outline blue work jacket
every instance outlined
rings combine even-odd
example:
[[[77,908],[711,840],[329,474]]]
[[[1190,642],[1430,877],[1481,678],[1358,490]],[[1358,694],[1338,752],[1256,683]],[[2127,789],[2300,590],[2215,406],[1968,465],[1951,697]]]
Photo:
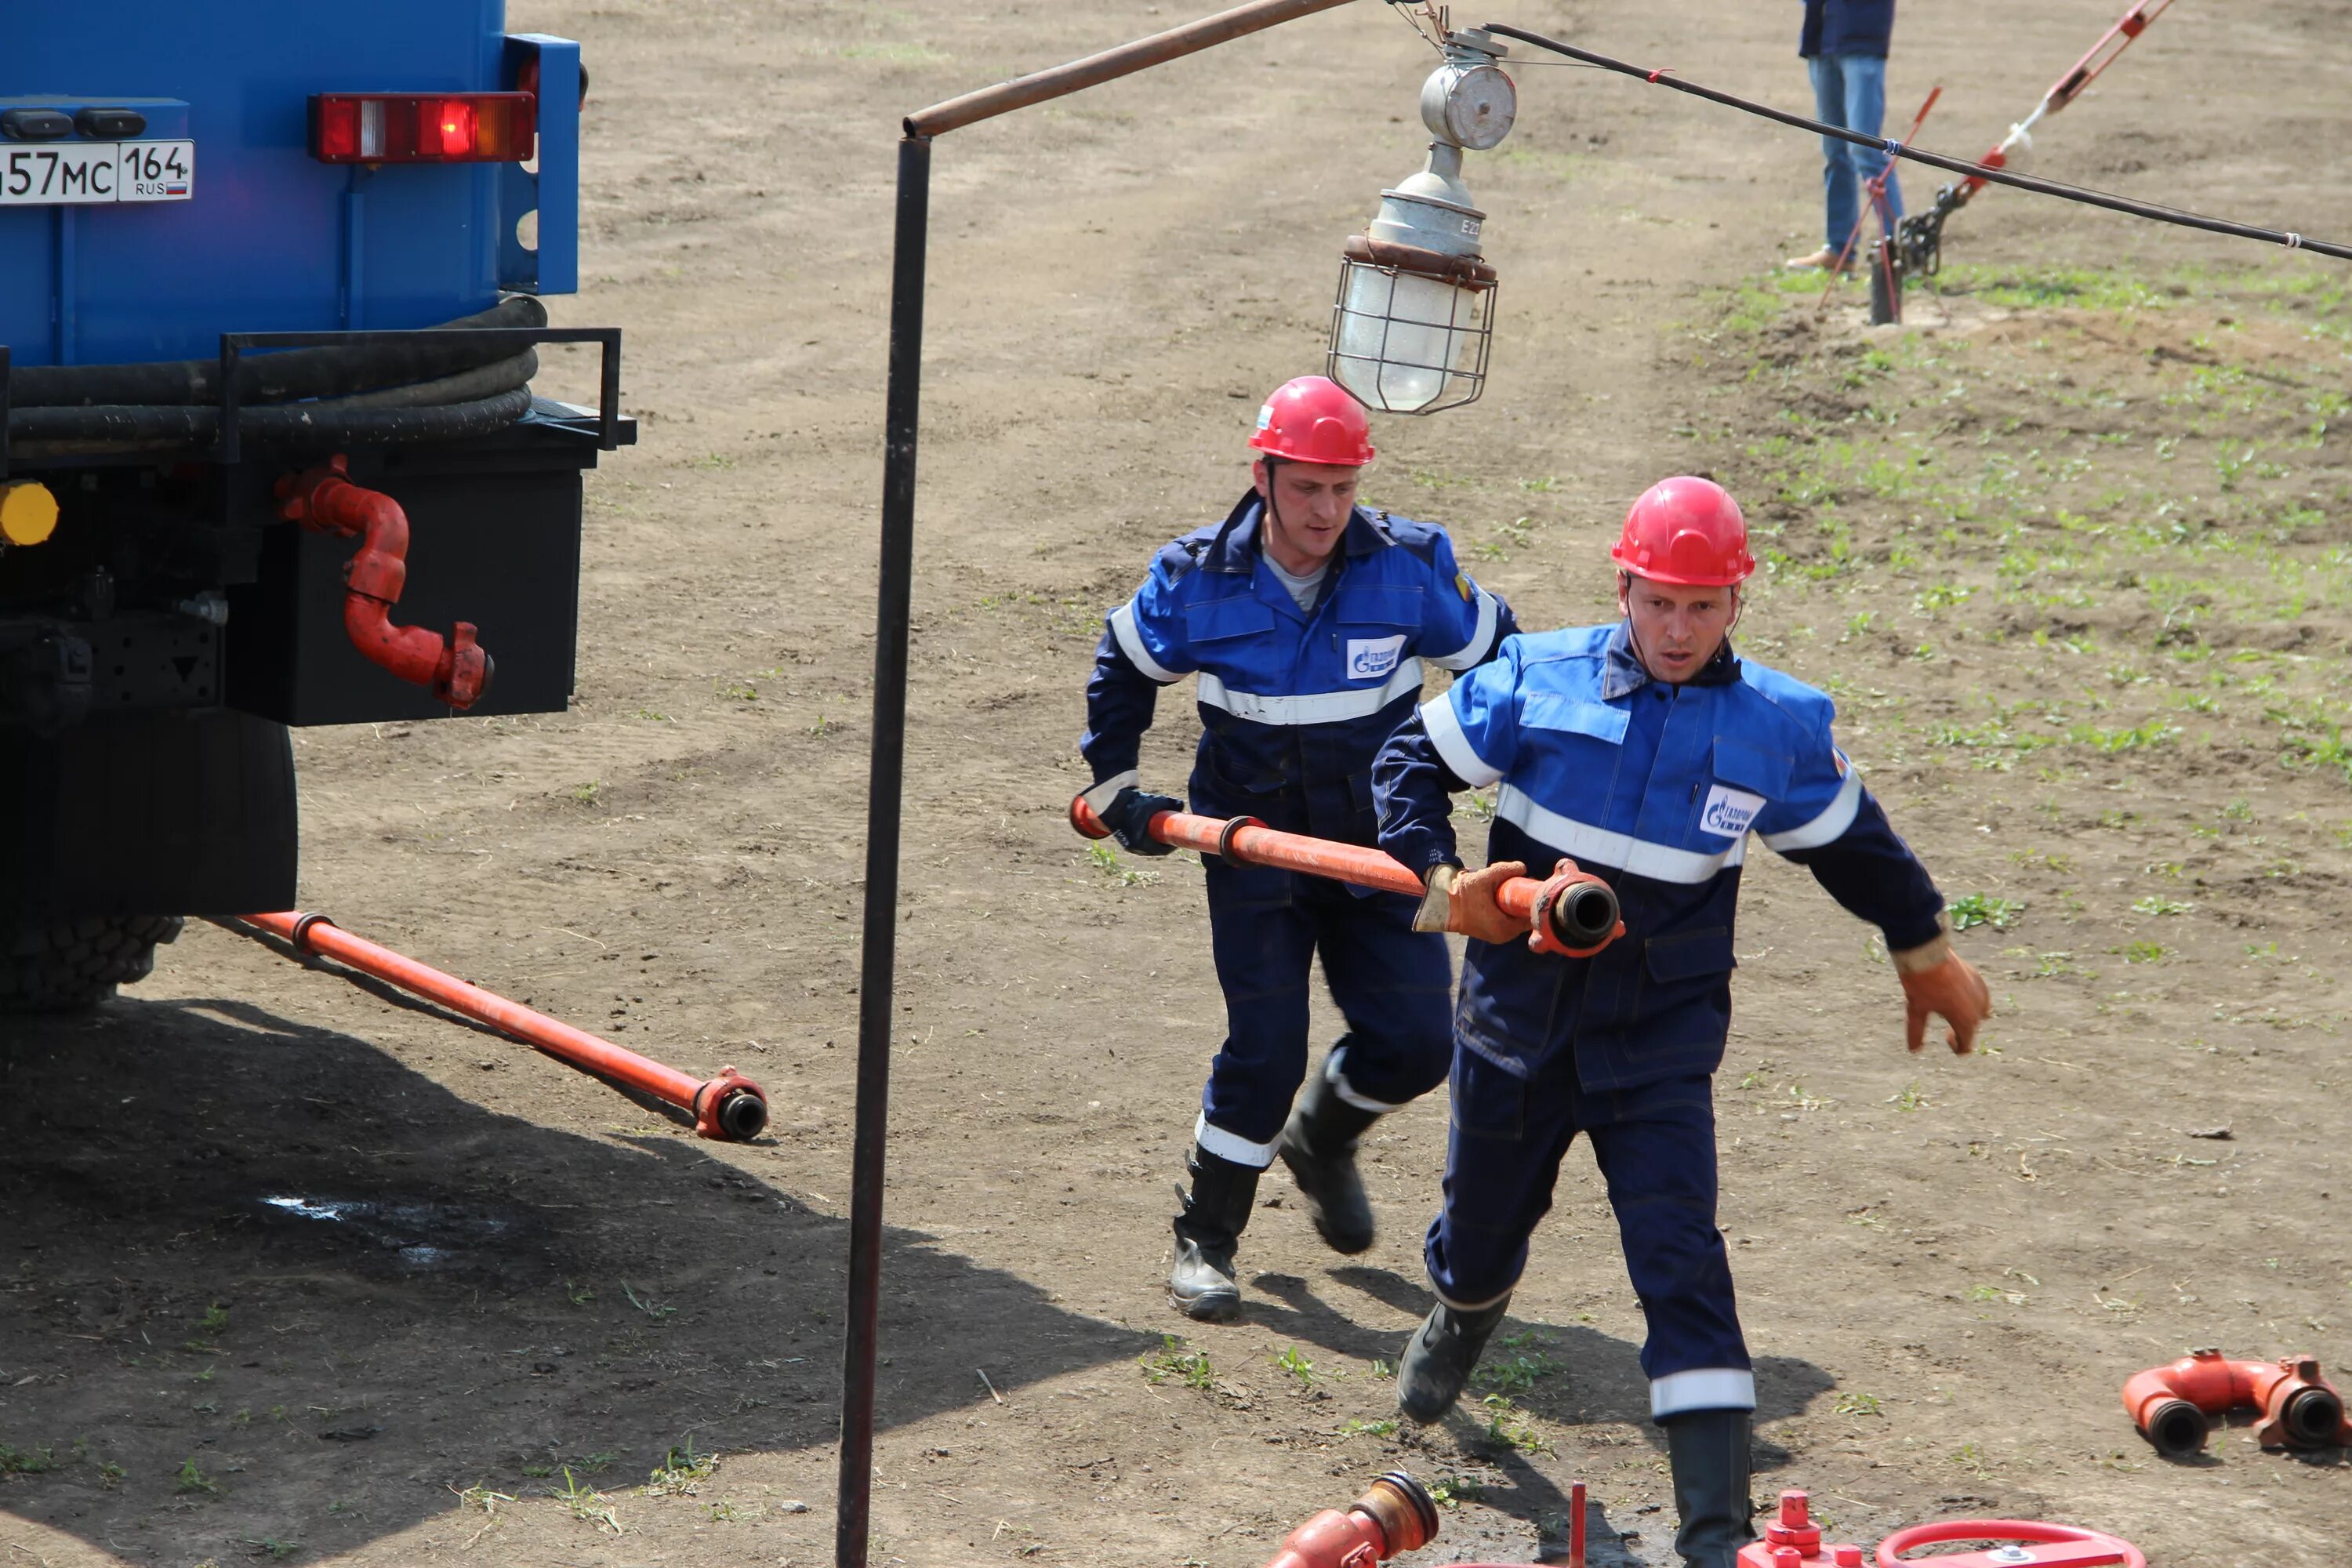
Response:
[[[1097,784],[1088,795],[1105,802],[1135,778],[1140,737],[1151,723],[1159,689],[1195,671],[1202,731],[1189,789],[1192,809],[1212,816],[1256,816],[1279,829],[1366,845],[1376,837],[1370,770],[1382,741],[1412,710],[1423,689],[1424,662],[1460,671],[1489,658],[1517,626],[1507,605],[1461,571],[1444,529],[1357,507],[1310,609],[1303,611],[1265,563],[1259,537],[1263,504],[1253,490],[1219,523],[1203,527],[1161,548],[1136,595],[1108,616],[1087,692],[1088,729],[1080,744]]]
[[[1801,58],[1863,56],[1885,58],[1889,54],[1896,0],[1804,0],[1800,47]]]
[[[1781,673],[1737,658],[1727,644],[1694,679],[1679,685],[1652,679],[1622,625],[1517,636],[1496,658],[1423,706],[1386,744],[1375,768],[1382,848],[1417,872],[1454,858],[1450,793],[1499,784],[1488,861],[1522,860],[1538,876],[1565,856],[1613,885],[1628,933],[1590,960],[1534,953],[1524,942],[1468,943],[1455,1026],[1459,1043],[1527,1079],[1568,1049],[1583,1089],[1622,1089],[1717,1069],[1728,1031],[1737,889],[1750,835],[1809,869],[1840,904],[1884,930],[1890,948],[1918,947],[1937,935],[1944,900],[1832,739],[1832,703],[1823,694]]]

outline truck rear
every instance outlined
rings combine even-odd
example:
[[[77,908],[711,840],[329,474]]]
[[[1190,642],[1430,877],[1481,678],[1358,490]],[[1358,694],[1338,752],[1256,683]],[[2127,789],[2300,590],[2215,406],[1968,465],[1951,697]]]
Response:
[[[618,332],[550,329],[541,297],[575,289],[582,64],[570,40],[505,32],[501,0],[413,0],[387,10],[278,0],[115,0],[100,25],[57,7],[16,13],[0,62],[0,1012],[84,1006],[142,974],[186,915],[283,910],[294,902],[299,850],[290,726],[563,710],[572,685],[583,471],[635,432],[618,415]],[[541,347],[584,341],[602,359],[598,407],[535,395]]]

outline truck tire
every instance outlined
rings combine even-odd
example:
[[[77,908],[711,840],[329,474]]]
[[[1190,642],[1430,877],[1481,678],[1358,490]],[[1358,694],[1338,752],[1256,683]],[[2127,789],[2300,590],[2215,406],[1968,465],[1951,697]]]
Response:
[[[0,927],[0,1015],[84,1010],[111,998],[118,985],[144,979],[153,969],[155,945],[174,941],[184,924],[179,916],[94,916]]]

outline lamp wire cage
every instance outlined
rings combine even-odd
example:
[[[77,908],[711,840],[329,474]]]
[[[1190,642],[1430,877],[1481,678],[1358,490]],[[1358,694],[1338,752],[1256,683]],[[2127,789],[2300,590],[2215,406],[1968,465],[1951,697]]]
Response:
[[[1445,257],[1412,249],[1411,259],[1436,265],[1401,265],[1400,258],[1358,252],[1398,252],[1411,247],[1367,242],[1358,236],[1342,259],[1326,363],[1328,375],[1370,410],[1423,416],[1466,405],[1479,397],[1486,378],[1497,290],[1495,270],[1478,258]]]

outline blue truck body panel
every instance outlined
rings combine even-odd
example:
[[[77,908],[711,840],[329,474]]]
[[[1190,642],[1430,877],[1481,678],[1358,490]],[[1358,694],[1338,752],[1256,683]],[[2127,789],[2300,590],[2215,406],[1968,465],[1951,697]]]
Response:
[[[565,293],[576,287],[578,47],[564,40],[506,35],[503,0],[407,0],[393,10],[300,0],[115,0],[100,14],[66,7],[12,7],[0,59],[0,107],[129,106],[149,115],[148,138],[193,138],[194,163],[189,200],[0,206],[0,339],[19,364],[71,364],[205,357],[215,352],[220,332],[421,327],[486,309],[503,289]],[[309,153],[309,99],[319,92],[510,91],[534,56],[540,64],[539,172],[507,163],[330,165]],[[518,221],[537,208],[537,251],[516,239]],[[0,137],[0,158],[24,144]]]

